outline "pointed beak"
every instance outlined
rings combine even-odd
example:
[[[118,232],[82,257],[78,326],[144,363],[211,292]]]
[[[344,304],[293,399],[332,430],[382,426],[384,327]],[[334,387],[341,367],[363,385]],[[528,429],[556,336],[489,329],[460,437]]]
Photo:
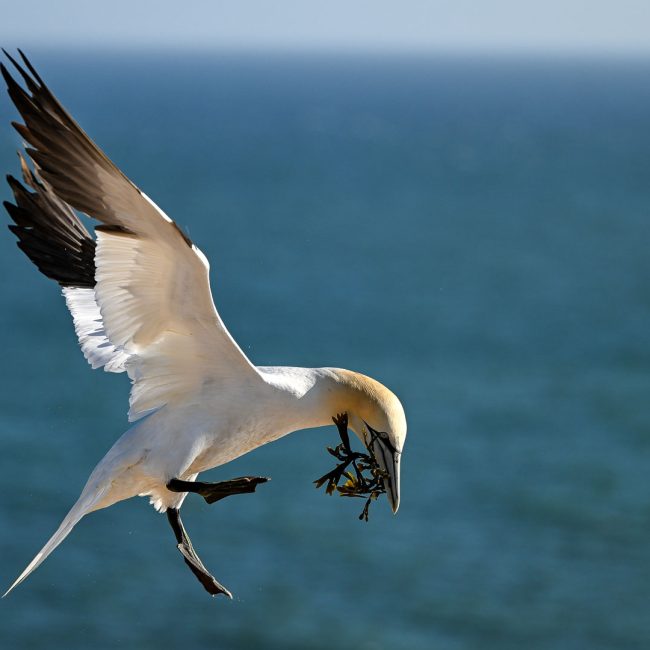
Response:
[[[387,475],[384,479],[384,484],[389,502],[391,506],[393,513],[397,513],[400,502],[400,467],[401,453],[392,449],[380,439],[376,438],[373,447],[373,452],[380,467]]]

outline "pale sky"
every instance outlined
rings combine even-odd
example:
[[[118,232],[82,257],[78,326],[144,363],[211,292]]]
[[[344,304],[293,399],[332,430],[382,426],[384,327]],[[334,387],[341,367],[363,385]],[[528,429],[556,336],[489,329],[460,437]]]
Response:
[[[88,45],[169,48],[300,49],[406,51],[539,51],[553,53],[650,54],[650,0],[359,0],[0,0],[0,44],[7,48],[46,45],[72,47]]]

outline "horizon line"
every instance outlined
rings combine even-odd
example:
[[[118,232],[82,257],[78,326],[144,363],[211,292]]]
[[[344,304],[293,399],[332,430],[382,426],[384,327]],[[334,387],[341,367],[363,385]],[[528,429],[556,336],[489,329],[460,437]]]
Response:
[[[0,45],[8,51],[19,49],[33,51],[59,51],[63,53],[91,52],[161,54],[165,53],[259,55],[302,55],[423,57],[474,57],[499,58],[522,57],[540,59],[650,60],[650,48],[607,48],[577,47],[569,48],[513,45],[497,47],[483,44],[467,46],[380,46],[339,44],[259,44],[223,43],[193,43],[179,42],[167,44],[156,43],[112,42],[76,42],[64,41],[36,42],[27,40],[21,43],[14,37],[5,39],[0,35]]]

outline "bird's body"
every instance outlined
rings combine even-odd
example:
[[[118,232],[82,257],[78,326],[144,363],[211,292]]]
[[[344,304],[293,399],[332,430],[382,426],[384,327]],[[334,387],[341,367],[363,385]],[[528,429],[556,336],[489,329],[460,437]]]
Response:
[[[23,90],[2,66],[9,93],[26,124],[15,126],[24,139],[34,170],[21,158],[24,185],[9,177],[16,204],[5,204],[16,225],[11,226],[20,247],[44,274],[61,284],[82,350],[92,367],[129,375],[132,383],[129,414],[131,425],[93,470],[78,500],[51,539],[9,589],[20,583],[52,552],[85,514],[137,495],[149,497],[157,511],[167,512],[185,560],[210,593],[230,593],[212,578],[194,552],[177,513],[189,491],[196,491],[211,502],[229,494],[251,492],[263,479],[246,477],[222,484],[195,483],[198,473],[217,467],[293,431],[329,424],[335,414],[346,413],[352,429],[378,457],[394,512],[399,502],[399,461],[407,426],[400,401],[377,381],[356,372],[332,368],[255,367],[226,330],[211,297],[208,260],[167,215],[123,175],[67,114],[24,56],[29,74],[10,57],[29,90]],[[74,211],[81,211],[100,222],[93,238]]]
[[[161,512],[171,507],[179,507],[185,495],[171,492],[165,487],[171,479],[193,480],[199,473],[225,464],[260,446],[294,431],[331,424],[332,413],[349,411],[355,395],[349,383],[357,373],[331,368],[260,367],[260,381],[239,381],[235,379],[219,385],[207,384],[202,392],[183,404],[170,404],[138,421],[120,437],[95,469],[89,480],[90,491],[104,494],[93,510],[105,507],[132,496],[148,496],[156,509]],[[358,374],[372,386],[373,380]]]

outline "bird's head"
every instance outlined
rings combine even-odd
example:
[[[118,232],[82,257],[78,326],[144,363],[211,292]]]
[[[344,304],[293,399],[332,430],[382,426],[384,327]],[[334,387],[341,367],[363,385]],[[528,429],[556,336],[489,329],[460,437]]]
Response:
[[[394,513],[398,511],[400,500],[400,471],[401,455],[407,432],[407,425],[404,410],[400,401],[395,394],[374,379],[349,371],[345,371],[344,381],[348,389],[347,413],[349,426],[374,456],[381,468],[387,475],[384,482],[389,502]]]

